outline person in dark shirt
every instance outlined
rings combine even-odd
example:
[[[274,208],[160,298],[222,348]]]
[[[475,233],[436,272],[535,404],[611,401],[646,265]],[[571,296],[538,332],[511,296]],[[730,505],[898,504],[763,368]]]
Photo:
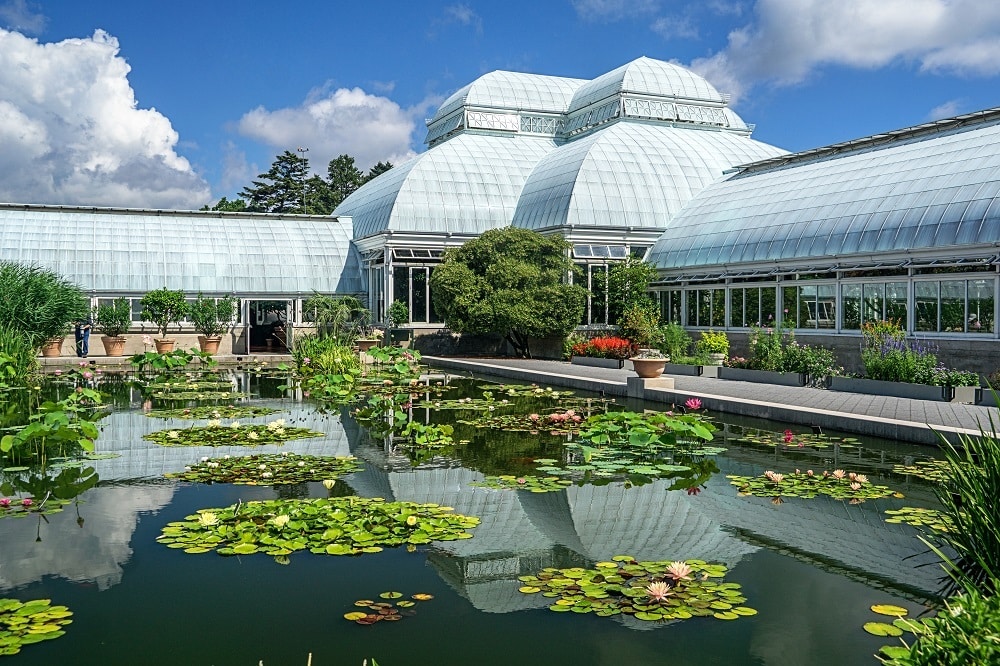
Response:
[[[89,354],[89,339],[92,326],[92,320],[88,317],[77,321],[75,327],[76,353],[78,357],[87,358]]]

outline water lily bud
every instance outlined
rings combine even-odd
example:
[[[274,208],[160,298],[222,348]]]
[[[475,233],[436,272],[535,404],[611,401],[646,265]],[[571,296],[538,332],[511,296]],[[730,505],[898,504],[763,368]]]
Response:
[[[336,482],[334,479],[327,479],[322,481],[323,486],[328,490],[331,490],[334,486]]]

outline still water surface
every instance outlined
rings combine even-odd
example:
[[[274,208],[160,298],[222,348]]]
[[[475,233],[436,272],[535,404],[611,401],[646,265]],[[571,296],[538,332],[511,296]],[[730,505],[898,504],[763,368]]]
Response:
[[[92,462],[102,481],[64,511],[45,518],[0,519],[0,597],[50,598],[76,613],[63,638],[25,647],[11,666],[226,665],[304,666],[310,652],[314,666],[351,665],[375,658],[380,666],[475,664],[617,665],[626,664],[791,666],[877,664],[872,654],[890,640],[868,636],[860,626],[877,619],[868,608],[875,603],[896,603],[919,613],[937,586],[937,567],[917,565],[930,561],[911,526],[885,524],[882,511],[901,506],[934,506],[930,486],[888,472],[892,464],[932,455],[932,450],[900,443],[866,441],[861,448],[812,450],[753,447],[736,441],[748,426],[781,432],[786,424],[720,420],[715,443],[728,449],[716,459],[721,470],[699,495],[667,490],[665,480],[631,487],[620,481],[543,494],[473,487],[485,474],[524,473],[533,457],[557,457],[559,439],[458,426],[455,435],[470,443],[417,466],[367,433],[346,410],[325,414],[298,400],[271,397],[256,399],[283,412],[254,422],[276,418],[324,432],[325,438],[293,441],[280,448],[162,448],[140,438],[146,432],[192,425],[189,421],[151,419],[137,409],[119,409],[104,420],[97,450],[120,456]],[[264,554],[228,558],[209,553],[194,556],[155,543],[163,526],[204,508],[229,506],[239,500],[327,496],[321,483],[276,488],[190,484],[161,478],[203,457],[281,451],[318,455],[356,455],[366,469],[344,479],[333,492],[441,504],[483,519],[472,539],[348,558],[295,553],[284,567]],[[643,559],[704,559],[730,566],[726,580],[738,583],[758,615],[728,622],[706,617],[664,624],[548,611],[548,599],[519,593],[517,577],[548,567],[590,566],[620,553]],[[838,467],[868,474],[874,482],[900,490],[907,498],[853,504],[820,498],[773,504],[767,498],[739,497],[724,475]],[[359,626],[342,619],[356,601],[390,590],[435,595],[401,622]],[[444,422],[456,412],[416,410],[413,417]],[[479,396],[481,379],[446,397]],[[274,396],[274,386],[253,384],[254,393]]]

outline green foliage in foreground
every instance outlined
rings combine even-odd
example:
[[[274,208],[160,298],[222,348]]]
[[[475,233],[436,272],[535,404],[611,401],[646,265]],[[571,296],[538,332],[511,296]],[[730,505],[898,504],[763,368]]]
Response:
[[[950,598],[936,616],[919,620],[896,620],[892,625],[916,635],[917,640],[909,645],[904,640],[902,646],[887,646],[882,648],[880,659],[889,666],[966,666],[995,664],[1000,663],[1000,595],[984,596],[972,587],[963,593]]]
[[[187,467],[184,472],[165,474],[169,478],[178,478],[186,481],[206,483],[229,483],[251,485],[282,485],[321,481],[332,487],[335,479],[362,469],[360,462],[354,456],[323,457],[295,454],[287,453],[215,458],[204,458],[198,463]]]
[[[225,426],[218,421],[212,420],[205,426],[159,431],[143,435],[143,438],[164,446],[257,446],[267,444],[282,444],[289,440],[319,437],[325,437],[324,433],[303,428],[286,426],[282,418],[264,425],[252,424],[242,425],[236,420]]]
[[[453,513],[453,509],[435,504],[420,504],[408,502],[387,502],[380,498],[364,498],[351,496],[329,499],[260,501],[241,503],[225,508],[201,510],[184,521],[169,523],[158,538],[159,542],[189,553],[205,553],[213,550],[222,555],[244,555],[260,552],[278,557],[285,557],[296,551],[309,550],[316,554],[349,555],[379,552],[385,547],[426,544],[431,542],[471,538],[472,534],[466,530],[479,524],[478,518]]]
[[[489,231],[446,254],[444,260],[431,275],[430,284],[433,303],[449,327],[456,332],[475,334],[499,334],[509,342],[518,356],[530,356],[528,337],[566,336],[582,319],[587,292],[582,286],[565,284],[565,278],[576,269],[567,255],[568,243],[558,238],[544,236],[529,230],[508,227]]]

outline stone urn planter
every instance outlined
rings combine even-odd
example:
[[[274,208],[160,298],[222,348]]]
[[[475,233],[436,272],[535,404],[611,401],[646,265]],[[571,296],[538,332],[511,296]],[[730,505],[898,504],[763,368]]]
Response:
[[[100,337],[105,349],[106,356],[111,357],[119,357],[123,356],[127,338],[123,336],[111,336],[105,335]]]
[[[358,347],[359,351],[366,352],[379,344],[380,340],[376,339],[358,339],[354,342]]]
[[[173,351],[176,341],[172,339],[155,339],[154,342],[156,349],[157,353],[163,354],[164,353],[168,353]]]
[[[198,340],[201,352],[213,355],[217,353],[222,340],[222,336],[213,336],[199,335]]]
[[[64,338],[60,336],[60,337],[50,339],[42,346],[41,351],[43,357],[57,357],[61,356],[62,350],[62,346]]]
[[[726,355],[722,353],[709,353],[708,356],[711,365],[717,366],[721,366],[726,359]]]
[[[667,359],[643,358],[630,358],[635,372],[641,378],[656,378],[662,375],[667,361]]]

